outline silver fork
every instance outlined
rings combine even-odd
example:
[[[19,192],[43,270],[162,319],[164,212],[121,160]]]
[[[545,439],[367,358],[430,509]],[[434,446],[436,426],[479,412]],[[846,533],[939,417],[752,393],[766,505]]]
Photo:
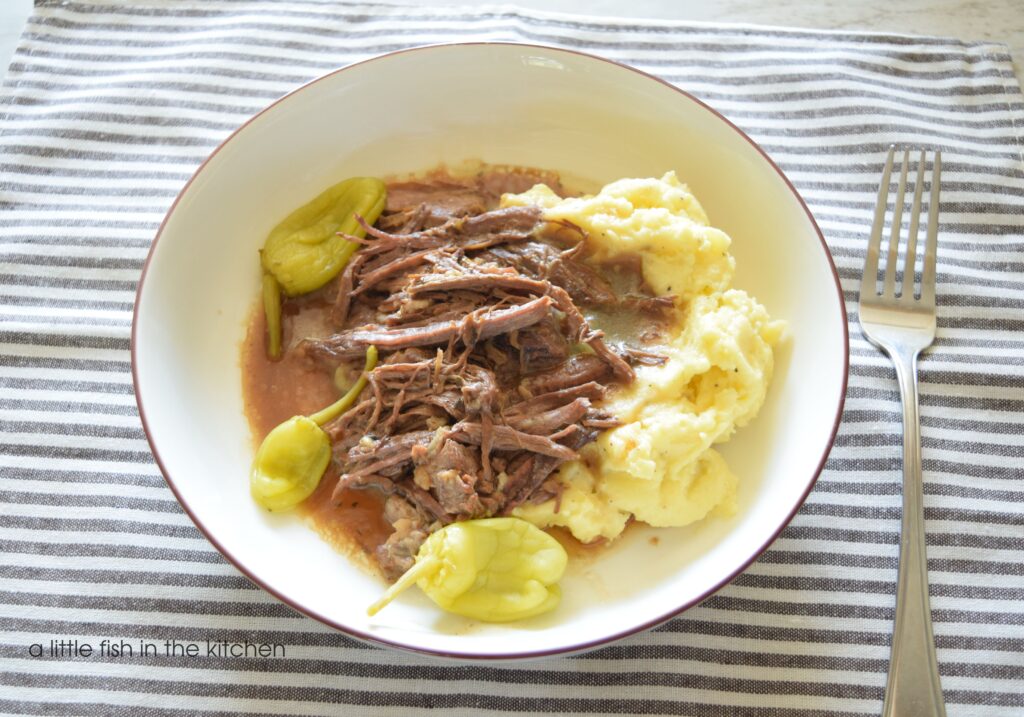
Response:
[[[926,152],[922,150],[918,162],[901,285],[897,288],[896,269],[911,151],[904,151],[888,242],[882,291],[877,290],[878,266],[895,150],[890,147],[880,187],[860,291],[859,318],[865,336],[891,358],[896,370],[903,406],[903,503],[896,606],[889,670],[882,717],[931,717],[946,715],[937,664],[930,611],[924,526],[917,368],[917,355],[934,341],[936,329],[935,284],[941,162],[940,152],[934,152],[927,230],[922,268],[919,299],[914,292],[918,232],[926,165]]]

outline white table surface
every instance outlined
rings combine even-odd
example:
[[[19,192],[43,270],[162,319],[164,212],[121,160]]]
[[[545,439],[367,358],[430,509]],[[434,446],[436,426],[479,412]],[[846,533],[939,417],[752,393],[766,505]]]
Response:
[[[1007,44],[1013,54],[1017,78],[1022,80],[1022,58],[1024,54],[1024,0],[858,0],[807,0],[800,2],[776,0],[631,0],[518,0],[514,3],[525,7],[555,11],[626,17],[671,19],[714,22],[731,22],[835,30],[857,30],[945,36],[966,40],[988,40]],[[32,0],[0,0],[0,63],[5,73],[26,19],[31,12]],[[437,5],[437,1],[405,0],[408,4]],[[453,4],[476,5],[495,3],[464,0]]]

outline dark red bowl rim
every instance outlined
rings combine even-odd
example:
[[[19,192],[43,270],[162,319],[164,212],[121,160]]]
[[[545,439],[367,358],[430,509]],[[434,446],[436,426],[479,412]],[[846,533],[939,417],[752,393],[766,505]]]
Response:
[[[222,141],[200,165],[179,192],[160,225],[149,250],[136,291],[130,344],[133,385],[140,418],[154,458],[169,487],[183,509],[212,545],[243,574],[260,587],[294,610],[349,635],[365,641],[424,655],[463,660],[513,660],[565,655],[585,651],[649,629],[669,620],[703,601],[737,577],[773,543],[803,505],[823,469],[838,431],[845,402],[849,369],[849,337],[844,299],[840,279],[826,241],[811,212],[793,184],[763,149],[724,115],[693,95],[660,78],[620,62],[584,52],[531,43],[492,41],[475,41],[424,45],[385,53],[346,66],[317,77],[277,99],[247,120]],[[830,438],[803,495],[770,538],[728,576],[697,597],[672,610],[619,633],[559,648],[522,652],[487,654],[455,652],[414,647],[386,639],[343,625],[292,600],[261,581],[219,543],[212,533],[196,516],[182,497],[165,467],[150,431],[138,383],[137,342],[138,311],[146,278],[157,244],[178,204],[210,160],[246,127],[273,107],[314,84],[352,68],[398,55],[434,49],[466,46],[512,46],[573,55],[613,65],[662,84],[711,113],[731,128],[756,150],[787,186],[804,211],[818,238],[833,275],[841,309],[844,346],[844,365],[842,387]]]

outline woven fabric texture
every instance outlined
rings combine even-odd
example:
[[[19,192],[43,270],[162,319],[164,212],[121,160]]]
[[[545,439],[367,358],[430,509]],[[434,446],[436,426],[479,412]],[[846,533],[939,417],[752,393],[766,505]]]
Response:
[[[166,717],[173,715],[400,715],[432,707],[452,716],[521,713],[741,715],[862,715],[880,712],[893,616],[901,493],[899,399],[892,366],[863,337],[855,317],[858,285],[885,150],[892,143],[941,148],[944,173],[938,287],[938,341],[920,362],[925,497],[933,613],[940,668],[950,716],[1012,715],[1024,711],[1024,241],[1024,102],[1005,47],[935,38],[832,33],[567,16],[509,7],[433,8],[312,2],[38,1],[13,61],[0,101],[0,714]],[[376,54],[422,44],[470,40],[526,41],[582,50],[636,66],[688,90],[726,115],[764,147],[805,197],[829,243],[848,301],[851,341],[850,383],[843,423],[825,470],[806,504],[772,547],[742,575],[704,603],[656,629],[581,656],[487,666],[446,663],[362,644],[297,614],[251,584],[213,549],[179,507],[150,455],[133,396],[129,348],[134,292],[150,243],[175,195],[210,151],[249,116],[311,77]],[[172,657],[50,656],[52,641],[250,641],[283,644],[286,657]]]

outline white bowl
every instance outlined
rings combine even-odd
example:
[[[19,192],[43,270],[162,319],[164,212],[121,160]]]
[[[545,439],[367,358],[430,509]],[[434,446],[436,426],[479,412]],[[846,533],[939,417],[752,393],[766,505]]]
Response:
[[[185,510],[216,547],[255,583],[302,612],[357,637],[436,655],[485,659],[536,656],[585,649],[660,623],[705,598],[736,576],[768,546],[800,507],[821,470],[837,429],[845,393],[848,347],[845,312],[838,278],[820,231],[791,183],[750,139],[707,105],[666,83],[628,67],[581,53],[528,45],[483,43],[435,46],[392,53],[327,74],[275,102],[231,135],[196,172],[173,204],[152,246],[138,290],[131,347],[138,407],[156,460]],[[335,551],[296,517],[267,514],[250,499],[247,482],[253,447],[242,404],[239,350],[259,287],[257,252],[272,225],[324,188],[349,176],[403,173],[468,159],[540,167],[599,184],[625,176],[656,176],[673,169],[691,187],[716,225],[731,234],[738,267],[736,285],[756,295],[774,316],[788,321],[788,339],[778,351],[775,378],[760,415],[722,450],[740,480],[738,513],[733,519],[709,519],[684,529],[633,529],[597,558],[574,562],[562,583],[564,598],[558,610],[524,623],[487,625],[443,614],[416,591],[370,619],[364,611],[386,586]]]

